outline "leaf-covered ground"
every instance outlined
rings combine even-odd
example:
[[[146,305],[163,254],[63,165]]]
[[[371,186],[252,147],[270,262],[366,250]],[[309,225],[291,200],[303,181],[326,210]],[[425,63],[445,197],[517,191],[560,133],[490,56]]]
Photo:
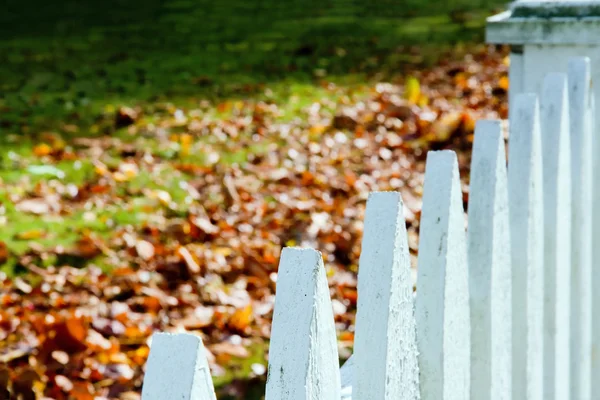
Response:
[[[55,399],[138,398],[151,332],[187,330],[201,335],[210,353],[210,363],[221,398],[260,398],[265,377],[267,348],[279,257],[282,246],[311,246],[322,251],[329,277],[342,359],[351,352],[356,294],[356,277],[365,202],[369,191],[398,190],[404,198],[411,253],[416,256],[424,162],[427,150],[448,148],[457,150],[464,179],[468,178],[469,153],[475,121],[480,118],[506,118],[507,63],[505,50],[482,46],[443,55],[435,66],[397,75],[384,82],[337,84],[325,77],[316,84],[300,84],[282,89],[267,84],[250,97],[215,102],[196,98],[184,103],[153,102],[143,106],[105,105],[82,134],[77,123],[66,122],[33,135],[7,134],[0,157],[0,288],[0,394],[7,387],[29,399],[36,394]]]

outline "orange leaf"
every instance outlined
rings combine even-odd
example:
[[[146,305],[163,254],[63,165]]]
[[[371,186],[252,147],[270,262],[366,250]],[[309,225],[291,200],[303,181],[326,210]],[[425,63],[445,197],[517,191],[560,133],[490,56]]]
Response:
[[[244,308],[236,310],[229,320],[229,326],[232,328],[242,332],[246,330],[249,326],[252,321],[252,307],[250,303]]]
[[[41,144],[36,145],[33,150],[34,154],[39,157],[46,156],[52,153],[52,147],[45,143],[41,143]]]
[[[498,87],[506,91],[508,91],[509,87],[509,80],[507,76],[504,76],[500,78],[498,83]]]
[[[55,328],[56,330],[56,334],[54,340],[58,347],[68,353],[75,353],[83,350],[87,348],[85,341],[87,335],[88,329],[87,325],[83,319],[73,316],[57,323]]]

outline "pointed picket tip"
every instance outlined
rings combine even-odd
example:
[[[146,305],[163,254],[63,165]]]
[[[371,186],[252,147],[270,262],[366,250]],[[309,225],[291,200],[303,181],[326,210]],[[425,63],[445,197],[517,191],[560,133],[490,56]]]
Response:
[[[177,334],[157,333],[152,336],[149,356],[146,365],[146,370],[142,390],[142,400],[180,399],[185,400],[216,400],[214,389],[205,350],[201,338],[195,335],[183,333]]]
[[[569,110],[567,75],[563,73],[552,73],[545,76],[540,103],[544,201],[544,327],[544,399],[553,400],[569,398],[570,386],[569,362],[570,356],[570,309],[571,273],[570,268],[571,254],[571,192],[567,188],[571,188],[571,156]]]
[[[591,70],[590,59],[586,57],[569,59],[568,67],[571,143],[571,194],[572,198],[571,267],[571,347],[570,351],[571,361],[571,398],[592,399],[591,389],[592,317],[592,239],[593,229],[589,211],[593,209],[592,175],[593,171],[592,135],[593,113],[592,106],[594,102],[591,87]]]
[[[469,398],[470,388],[470,338],[468,273],[466,247],[465,224],[462,195],[456,154],[451,151],[428,152],[427,158],[420,232],[416,305],[417,337],[419,360],[421,400],[444,400]]]
[[[266,394],[266,400],[308,400],[313,399],[340,400],[340,378],[336,331],[330,295],[321,253],[312,249],[284,248],[280,260],[269,354],[269,361]]]
[[[358,298],[352,374],[352,399],[357,400],[377,399],[386,400],[414,400],[419,399],[417,355],[413,301],[413,295],[408,242],[402,202],[400,194],[395,192],[378,192],[370,194],[367,203],[358,275]]]
[[[467,235],[468,250],[471,332],[471,399],[508,399],[512,390],[512,337],[511,268],[506,159],[504,140],[502,135],[500,121],[481,120],[477,122],[472,155],[469,203],[469,221]]]

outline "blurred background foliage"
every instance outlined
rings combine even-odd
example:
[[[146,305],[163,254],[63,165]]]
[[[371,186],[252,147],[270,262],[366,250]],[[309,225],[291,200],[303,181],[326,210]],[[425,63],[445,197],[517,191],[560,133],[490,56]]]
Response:
[[[199,93],[212,97],[224,97],[261,89],[260,83],[311,81],[322,77],[355,76],[362,80],[377,74],[399,73],[408,65],[433,63],[441,48],[458,43],[482,41],[485,17],[505,6],[504,1],[462,0],[443,1],[401,0],[380,0],[367,2],[355,0],[258,1],[128,0],[65,0],[58,2],[5,0],[0,18],[0,129],[15,131],[30,130],[32,125],[51,129],[57,119],[81,125],[94,116],[109,102],[180,101]]]

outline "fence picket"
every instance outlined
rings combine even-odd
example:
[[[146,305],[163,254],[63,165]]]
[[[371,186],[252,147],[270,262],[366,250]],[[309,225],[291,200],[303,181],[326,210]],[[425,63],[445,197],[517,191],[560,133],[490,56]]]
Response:
[[[279,268],[269,355],[269,361],[266,394],[266,400],[308,400],[313,399],[340,400],[340,380],[337,341],[330,295],[321,253],[312,249],[283,248]]]
[[[477,121],[471,164],[470,194],[468,207],[469,221],[467,234],[471,329],[471,399],[510,399],[511,393],[512,370],[511,325],[512,306],[511,301],[511,269],[506,157],[505,148],[501,130],[500,121]]]
[[[408,243],[402,201],[399,193],[393,192],[370,193],[367,203],[362,247],[359,264],[358,283],[358,301],[353,361],[353,400],[379,399],[384,400],[415,400],[419,398],[417,354],[413,301],[413,294]]]
[[[424,400],[460,400],[469,398],[470,388],[470,344],[469,297],[465,226],[462,198],[456,154],[451,151],[428,152],[420,231],[416,308],[421,397]]]
[[[571,399],[591,399],[591,338],[592,328],[591,324],[592,278],[591,264],[592,248],[592,219],[589,214],[592,209],[592,139],[591,134],[592,112],[590,59],[584,57],[571,59],[568,66],[571,142],[572,204],[572,240],[571,277],[572,281],[571,306]]]
[[[510,128],[508,174],[513,282],[513,372],[514,387],[513,397],[539,400],[543,399],[543,369],[544,279],[543,256],[543,183],[540,124],[540,116],[537,95],[529,93],[516,95],[513,113],[510,118]]]
[[[592,337],[591,366],[592,398],[600,398],[600,267],[592,264]],[[594,206],[592,210],[593,216],[593,228],[592,237],[593,243],[600,243],[600,206],[598,206],[600,199],[600,131],[596,130],[597,124],[597,115],[592,111],[592,121],[591,125],[595,130],[592,136],[592,143],[594,156],[593,163],[593,198],[592,202]],[[600,259],[600,246],[595,245],[592,250],[592,260],[596,260]],[[596,109],[594,91],[591,91],[591,111]]]
[[[544,399],[553,400],[567,399],[569,395],[569,363],[564,361],[570,359],[570,301],[571,279],[570,265],[571,253],[571,241],[564,238],[571,238],[571,194],[570,190],[571,178],[569,123],[569,108],[566,73],[552,73],[545,76],[540,104],[542,140],[544,206],[544,304]]]
[[[180,399],[185,400],[216,400],[214,389],[204,346],[200,337],[190,334],[183,333],[177,334],[157,333],[153,336],[142,389],[142,400]]]

